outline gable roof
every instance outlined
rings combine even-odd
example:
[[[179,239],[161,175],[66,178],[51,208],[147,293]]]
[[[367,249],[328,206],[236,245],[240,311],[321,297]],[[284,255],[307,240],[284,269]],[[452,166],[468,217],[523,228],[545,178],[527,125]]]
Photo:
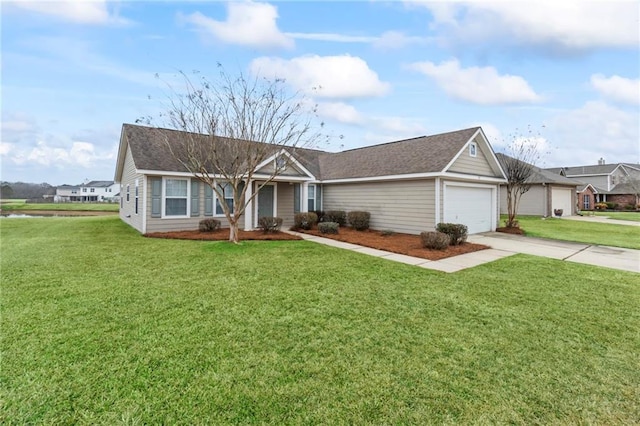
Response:
[[[97,187],[95,188],[104,187],[108,187],[114,184],[114,181],[92,181],[85,184],[80,185],[80,186],[87,187]]]
[[[612,174],[618,167],[640,170],[640,165],[629,163],[613,163],[611,164],[589,165],[580,166],[562,167],[547,168],[546,170],[569,177],[576,176],[585,176],[608,175]]]
[[[481,139],[489,146],[480,127],[466,129],[430,136],[425,136],[333,153],[314,149],[274,146],[274,156],[280,149],[286,149],[307,170],[319,180],[332,180],[432,173],[443,173],[465,146],[475,137],[481,134]],[[136,169],[147,171],[170,172],[189,172],[182,164],[167,152],[166,141],[176,141],[184,132],[168,129],[162,129],[130,124],[123,124],[120,147],[116,169],[116,181],[121,175],[127,148],[130,148]],[[499,162],[494,157],[495,169],[500,170]],[[241,141],[245,143],[265,144],[258,142]],[[496,174],[502,176],[502,170]],[[220,140],[234,141],[226,138]]]
[[[533,184],[551,184],[564,185],[576,187],[582,184],[580,181],[562,176],[547,169],[543,169],[534,165],[531,165],[532,169],[532,173],[527,182]],[[497,153],[496,155],[501,164],[504,166],[506,161],[514,158],[502,153]]]
[[[466,129],[430,136],[425,136],[344,151],[339,153],[327,154],[320,157],[321,175],[323,180],[386,176],[406,174],[442,172],[451,161],[478,131],[479,127]]]

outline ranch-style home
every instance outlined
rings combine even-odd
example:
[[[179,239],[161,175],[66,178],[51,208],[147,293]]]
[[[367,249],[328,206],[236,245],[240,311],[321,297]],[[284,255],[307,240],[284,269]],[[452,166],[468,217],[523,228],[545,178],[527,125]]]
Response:
[[[287,148],[263,163],[265,173],[255,173],[253,182],[248,182],[247,195],[252,194],[268,174],[280,155],[286,154],[290,158],[289,165],[249,203],[241,223],[246,230],[255,229],[261,216],[277,216],[283,218],[283,228],[292,227],[295,213],[318,210],[363,210],[371,213],[371,228],[414,234],[435,229],[439,222],[461,223],[467,225],[470,234],[494,230],[499,222],[500,198],[500,185],[506,182],[504,171],[480,126],[442,134],[420,137],[334,153],[311,149]],[[121,184],[120,218],[142,233],[198,229],[199,221],[210,216],[226,222],[220,203],[233,203],[232,194],[219,201],[209,186],[201,183],[170,154],[166,144],[180,137],[180,131],[123,124],[114,181]]]

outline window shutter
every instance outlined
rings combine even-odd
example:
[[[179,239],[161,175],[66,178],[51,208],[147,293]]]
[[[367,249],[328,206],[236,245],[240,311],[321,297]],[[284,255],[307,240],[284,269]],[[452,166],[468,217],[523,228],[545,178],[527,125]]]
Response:
[[[213,192],[212,188],[208,185],[205,185],[205,189],[204,193],[205,197],[205,207],[204,216],[213,216]]]
[[[200,205],[200,182],[196,180],[191,180],[191,216],[196,217],[200,215],[199,209]]]
[[[295,184],[294,185],[294,214],[299,213],[301,204],[300,202],[301,196],[301,185],[297,183]]]
[[[162,178],[150,178],[151,184],[151,204],[152,202],[151,211],[151,217],[157,218],[161,217],[161,208],[162,186]]]
[[[322,206],[322,187],[318,184],[316,184],[316,192],[315,194],[316,198],[315,207],[316,205],[316,210],[320,211],[323,209]]]

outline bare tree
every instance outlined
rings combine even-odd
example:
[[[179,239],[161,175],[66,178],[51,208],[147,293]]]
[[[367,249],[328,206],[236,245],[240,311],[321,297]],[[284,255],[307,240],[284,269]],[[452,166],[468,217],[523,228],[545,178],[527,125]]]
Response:
[[[169,152],[187,171],[214,191],[230,227],[229,241],[237,243],[239,239],[239,222],[248,205],[257,195],[260,189],[279,175],[290,164],[295,148],[307,146],[316,142],[320,135],[312,123],[315,110],[306,99],[297,93],[292,95],[286,89],[284,80],[258,78],[248,79],[243,75],[231,76],[219,64],[220,74],[214,81],[201,76],[195,84],[184,72],[179,73],[184,78],[185,88],[180,93],[170,86],[168,101],[158,119],[148,118],[143,121],[153,125],[159,120],[162,127],[167,127],[181,131],[176,138],[169,139],[166,132],[159,131],[158,135],[164,138]],[[259,178],[259,186],[247,196],[247,190],[254,180]],[[232,192],[233,203],[225,203],[230,191]],[[271,158],[275,161],[265,165]]]
[[[521,198],[531,187],[531,178],[534,172],[535,165],[539,160],[541,156],[539,147],[540,135],[534,134],[529,125],[527,136],[516,133],[511,137],[511,141],[501,158],[501,164],[506,175],[507,181],[506,187],[507,197],[507,216],[506,227],[518,227],[517,215],[518,207]]]

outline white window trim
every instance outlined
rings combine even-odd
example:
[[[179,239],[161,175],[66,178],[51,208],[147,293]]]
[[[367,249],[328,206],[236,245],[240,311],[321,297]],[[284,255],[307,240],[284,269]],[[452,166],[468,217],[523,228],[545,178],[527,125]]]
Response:
[[[306,201],[307,211],[317,211],[316,199],[317,197],[317,185],[315,184],[309,184],[307,190],[307,194]],[[310,199],[309,194],[310,193],[309,188],[311,188],[312,186],[314,190],[313,193],[313,210],[308,210],[309,202]]]
[[[475,142],[471,142],[469,145],[469,155],[474,158],[477,157],[477,145]]]
[[[161,210],[161,219],[181,219],[190,218],[190,180],[189,178],[173,177],[164,177],[163,175],[162,180]],[[186,207],[186,215],[166,215],[166,180],[183,180],[187,182]],[[183,198],[181,197],[171,197],[174,198]]]

